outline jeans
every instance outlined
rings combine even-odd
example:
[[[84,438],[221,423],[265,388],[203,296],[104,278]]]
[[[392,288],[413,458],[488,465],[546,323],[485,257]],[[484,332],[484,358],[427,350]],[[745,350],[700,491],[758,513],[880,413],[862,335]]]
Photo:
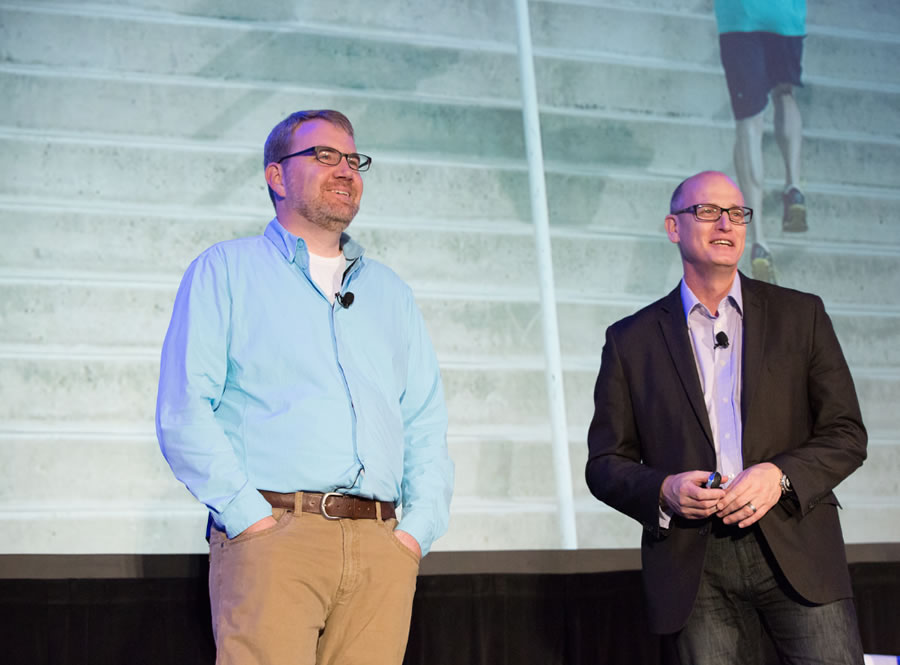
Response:
[[[850,598],[819,605],[807,602],[794,592],[780,570],[758,529],[754,527],[743,530],[719,525],[710,536],[699,592],[686,626],[674,639],[683,665],[696,665],[733,663],[759,665],[761,659],[760,638],[764,628],[772,640],[783,664],[806,664],[863,665],[863,655],[854,605]]]

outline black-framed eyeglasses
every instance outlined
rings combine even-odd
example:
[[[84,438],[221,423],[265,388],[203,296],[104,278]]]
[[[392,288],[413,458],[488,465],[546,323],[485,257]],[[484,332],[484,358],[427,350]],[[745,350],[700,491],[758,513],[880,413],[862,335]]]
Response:
[[[361,172],[368,170],[372,162],[371,157],[358,153],[343,153],[338,150],[328,146],[314,146],[303,150],[286,155],[277,160],[279,164],[289,158],[306,155],[313,155],[317,161],[326,165],[333,166],[340,164],[341,160],[345,158],[349,167],[353,170]]]
[[[701,203],[693,205],[678,211],[672,212],[672,214],[692,213],[696,220],[706,222],[716,222],[720,219],[723,212],[727,213],[729,219],[733,224],[744,225],[748,224],[752,221],[753,210],[748,207],[737,206],[730,208],[723,208],[714,204]]]

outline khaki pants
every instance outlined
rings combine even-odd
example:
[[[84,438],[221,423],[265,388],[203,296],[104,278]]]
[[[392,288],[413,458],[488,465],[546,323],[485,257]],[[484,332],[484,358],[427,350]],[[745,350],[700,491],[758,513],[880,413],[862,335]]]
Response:
[[[211,534],[209,582],[213,627],[217,648],[217,665],[388,665],[401,663],[405,653],[419,558],[392,535],[397,520],[328,520],[318,514],[272,509],[277,525],[269,529],[230,540],[214,529]]]

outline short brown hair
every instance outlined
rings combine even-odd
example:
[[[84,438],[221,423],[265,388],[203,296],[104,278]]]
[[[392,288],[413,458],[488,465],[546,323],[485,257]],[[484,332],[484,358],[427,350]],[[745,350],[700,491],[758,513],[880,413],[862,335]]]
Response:
[[[350,137],[354,137],[353,127],[349,119],[340,111],[324,109],[326,110],[307,110],[294,112],[278,123],[270,132],[264,146],[264,170],[271,162],[276,162],[288,152],[294,132],[300,125],[311,120],[322,119],[345,131]],[[268,187],[270,199],[275,203],[275,193]]]

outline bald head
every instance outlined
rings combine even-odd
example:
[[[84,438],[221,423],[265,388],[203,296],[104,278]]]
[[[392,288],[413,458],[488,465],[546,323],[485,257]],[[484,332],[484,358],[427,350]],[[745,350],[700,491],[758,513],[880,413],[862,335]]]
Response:
[[[691,191],[697,189],[702,189],[705,184],[715,184],[717,180],[722,183],[726,183],[739,192],[740,191],[736,183],[724,173],[717,171],[704,171],[691,176],[682,181],[674,190],[670,202],[670,213],[673,213],[697,202],[688,200]]]
[[[718,286],[728,286],[732,281],[745,246],[746,225],[733,223],[725,210],[744,206],[744,198],[739,188],[729,177],[719,171],[706,171],[690,177],[678,186],[672,196],[670,213],[665,218],[666,231],[671,242],[678,244],[688,285],[699,296],[698,291],[709,288],[718,293]],[[696,205],[709,205],[717,207],[722,211],[717,219],[700,219],[696,217]]]

